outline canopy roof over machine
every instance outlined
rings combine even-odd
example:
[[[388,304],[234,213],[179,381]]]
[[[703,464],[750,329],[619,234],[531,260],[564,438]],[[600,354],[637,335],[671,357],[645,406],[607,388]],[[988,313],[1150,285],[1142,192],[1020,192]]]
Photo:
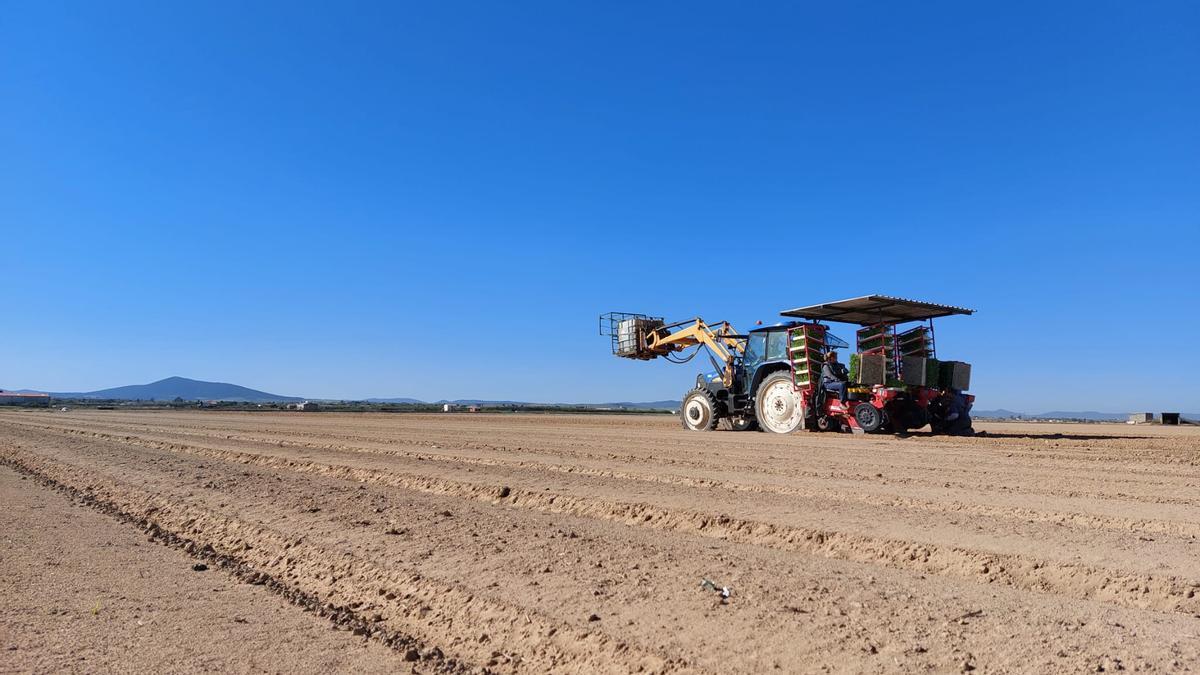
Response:
[[[813,320],[851,323],[866,326],[881,324],[893,324],[924,320],[959,314],[966,315],[973,314],[975,310],[958,307],[911,300],[881,295],[870,295],[850,299],[798,308],[781,312],[782,316],[803,318]]]

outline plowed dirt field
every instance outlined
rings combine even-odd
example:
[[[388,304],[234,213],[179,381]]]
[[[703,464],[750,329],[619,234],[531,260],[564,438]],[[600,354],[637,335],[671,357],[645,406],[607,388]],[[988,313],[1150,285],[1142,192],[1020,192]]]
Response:
[[[648,416],[263,414],[201,412],[0,412],[0,462],[4,463],[0,614],[0,671],[94,669],[75,657],[101,650],[103,668],[162,662],[120,662],[119,649],[163,650],[170,641],[142,639],[124,623],[155,615],[154,632],[203,623],[208,634],[256,644],[254,660],[231,659],[215,637],[208,657],[201,647],[182,651],[165,669],[287,670],[328,668],[436,671],[563,672],[960,671],[1000,672],[1194,670],[1200,665],[1200,431],[1193,427],[977,424],[987,435],[968,438],[685,432],[674,418]],[[133,556],[141,575],[175,574],[172,557],[208,564],[207,578],[227,585],[230,620],[181,580],[176,600],[163,590],[125,610],[93,611],[95,578],[85,590],[71,560],[87,559],[115,598],[141,597],[122,560]],[[78,513],[135,536],[141,549],[118,536],[69,538],[46,523],[71,502]],[[36,609],[43,591],[77,621],[110,621],[110,630],[61,630],[62,615]],[[30,562],[31,551],[51,551],[66,571],[49,583]],[[316,616],[329,631],[302,640]],[[729,598],[700,584],[704,578],[730,590]],[[325,656],[306,661],[302,642]],[[338,647],[354,657],[328,658]]]

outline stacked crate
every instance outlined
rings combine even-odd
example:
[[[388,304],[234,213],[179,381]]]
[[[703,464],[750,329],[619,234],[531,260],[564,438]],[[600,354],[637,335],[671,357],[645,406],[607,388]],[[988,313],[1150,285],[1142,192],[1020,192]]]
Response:
[[[825,361],[826,342],[825,337],[825,327],[813,324],[804,324],[789,330],[788,348],[795,386],[800,389],[809,389],[819,382],[821,371]]]
[[[940,369],[938,361],[933,358],[933,346],[929,328],[924,326],[919,326],[898,334],[897,341],[901,358],[901,373],[904,385],[931,387],[938,386],[940,378]]]
[[[944,388],[953,388],[959,390],[965,390],[969,389],[971,367],[969,363],[954,361],[944,361],[939,363],[939,385]]]
[[[895,370],[895,334],[891,325],[878,325],[865,327],[857,331],[858,365],[852,383],[864,385],[888,384]]]
[[[902,356],[907,357],[915,356],[928,358],[933,356],[933,346],[929,328],[925,326],[919,326],[901,333],[897,337],[897,341]]]
[[[862,354],[881,354],[889,358],[893,357],[894,349],[894,334],[889,325],[880,325],[878,326],[868,326],[857,331],[857,351]]]
[[[881,385],[888,384],[890,371],[890,359],[882,353],[875,354],[856,354],[852,355],[851,383],[858,385]]]
[[[940,362],[935,359],[921,356],[902,356],[902,372],[904,384],[912,386],[934,387],[939,386],[940,378]]]

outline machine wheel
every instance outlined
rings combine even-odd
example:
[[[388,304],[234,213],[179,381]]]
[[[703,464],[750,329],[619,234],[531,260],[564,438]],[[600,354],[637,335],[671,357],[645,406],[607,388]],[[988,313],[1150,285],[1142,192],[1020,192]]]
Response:
[[[884,426],[886,419],[883,411],[877,408],[870,403],[860,403],[854,410],[855,419],[860,427],[865,431],[869,433],[876,432]]]
[[[749,431],[757,428],[757,421],[751,417],[743,417],[740,416],[727,418],[729,422],[731,431]]]
[[[719,419],[716,413],[716,402],[711,393],[705,389],[694,389],[686,395],[681,405],[680,414],[682,424],[684,428],[693,431],[713,431],[717,426]]]
[[[806,412],[801,394],[795,390],[790,372],[785,371],[769,374],[759,386],[755,401],[755,411],[761,430],[774,433],[790,433],[803,426]]]

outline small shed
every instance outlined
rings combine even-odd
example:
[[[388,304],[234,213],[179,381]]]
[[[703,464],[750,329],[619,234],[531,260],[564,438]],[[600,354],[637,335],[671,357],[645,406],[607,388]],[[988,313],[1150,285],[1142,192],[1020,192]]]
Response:
[[[319,409],[318,403],[307,401],[305,401],[297,404],[296,409],[300,411],[315,411]]]
[[[447,404],[443,404],[443,412],[453,412],[455,408],[454,404],[446,403]]]
[[[1165,425],[1180,425],[1180,413],[1176,412],[1163,412],[1161,415],[1161,422]]]
[[[1154,417],[1153,413],[1147,412],[1142,413],[1134,413],[1129,416],[1128,424],[1140,424],[1151,423],[1154,421]]]

